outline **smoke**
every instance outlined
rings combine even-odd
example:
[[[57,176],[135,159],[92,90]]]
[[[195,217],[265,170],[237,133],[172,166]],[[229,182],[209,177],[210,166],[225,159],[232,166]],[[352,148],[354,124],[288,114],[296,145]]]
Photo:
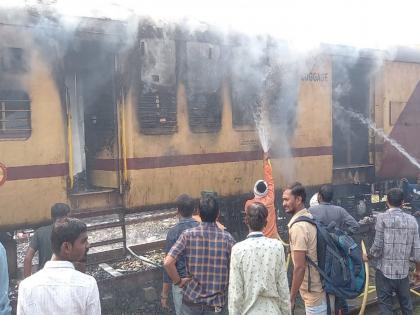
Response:
[[[193,20],[206,22],[226,30],[238,31],[248,34],[267,34],[293,42],[295,46],[304,50],[316,46],[321,42],[350,45],[357,47],[367,47],[382,48],[396,44],[403,45],[418,45],[417,32],[419,25],[417,14],[420,4],[415,1],[406,0],[396,1],[385,1],[376,0],[366,1],[326,0],[314,1],[308,0],[286,1],[264,0],[256,2],[236,0],[227,1],[215,0],[204,3],[191,0],[181,0],[177,1],[163,0],[147,1],[123,0],[2,0],[2,6],[37,6],[44,4],[65,15],[118,19],[125,20],[134,14],[179,22],[186,18]]]
[[[397,45],[417,45],[417,3],[403,0],[396,3],[376,0],[367,2],[359,0],[350,1],[325,0],[321,1],[299,0],[292,2],[268,0],[250,2],[237,0],[227,1],[216,0],[206,3],[189,0],[172,1],[166,0],[145,1],[127,0],[2,0],[1,7],[27,8],[37,20],[39,44],[45,52],[47,60],[57,60],[54,71],[60,86],[65,86],[63,75],[66,65],[59,62],[70,52],[77,52],[80,47],[71,47],[79,32],[88,29],[94,38],[96,32],[113,35],[119,47],[119,54],[125,56],[122,73],[126,73],[117,80],[125,93],[137,83],[139,69],[142,83],[152,85],[159,79],[159,85],[173,86],[178,77],[187,82],[187,90],[190,101],[196,91],[209,97],[214,95],[219,88],[228,68],[231,81],[232,102],[234,109],[234,125],[255,124],[264,150],[272,149],[273,154],[293,163],[290,141],[296,127],[296,113],[301,77],[312,69],[312,65],[306,61],[316,54],[322,43],[350,45],[357,48],[347,53],[355,64],[360,58],[362,48],[387,48]],[[162,36],[148,39],[145,47],[147,60],[139,58],[138,45],[141,40],[139,21],[155,24],[163,31]],[[83,17],[118,20],[124,24],[120,31],[85,26]],[[178,31],[189,41],[185,47],[186,55],[212,55],[204,62],[205,56],[183,60],[180,67],[172,52],[179,53],[179,48],[175,42]],[[341,123],[344,132],[354,133],[347,120],[341,119],[339,111],[333,119]],[[336,96],[348,94],[352,86],[342,84],[334,87]],[[284,176],[293,180],[293,166],[282,162]],[[102,86],[101,78],[85,82],[93,86],[85,89],[95,91]],[[193,42],[200,36],[209,39],[208,48]],[[383,58],[374,58],[376,63],[369,76],[379,67]],[[201,74],[201,80],[194,80],[195,69]],[[55,32],[46,31],[46,26],[55,25]],[[348,77],[348,65],[340,75]],[[209,37],[209,24],[215,32]],[[223,58],[227,55],[229,59],[229,68]],[[53,59],[48,54],[56,54]],[[172,29],[177,24],[177,30]]]

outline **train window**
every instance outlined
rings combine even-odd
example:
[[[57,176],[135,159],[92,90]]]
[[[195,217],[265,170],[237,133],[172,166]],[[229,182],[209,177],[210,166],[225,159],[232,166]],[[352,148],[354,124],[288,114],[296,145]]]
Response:
[[[222,83],[223,73],[220,47],[214,44],[197,42],[188,42],[186,46],[187,64],[187,87],[188,109],[189,124],[192,131],[197,133],[206,132],[217,132],[221,126],[222,105],[220,91]]]
[[[2,49],[1,60],[2,69],[7,72],[16,73],[21,73],[26,71],[27,66],[25,58],[24,50],[22,48],[10,47],[6,47]]]
[[[141,63],[140,87],[138,101],[137,111],[140,124],[140,131],[145,134],[170,134],[176,132],[177,128],[176,80],[175,69],[176,64],[175,41],[171,40],[153,39],[142,39],[140,43],[140,57]]]
[[[29,137],[31,133],[31,118],[30,101],[28,96],[24,91],[9,90],[4,91],[0,91],[0,139],[25,139]]]

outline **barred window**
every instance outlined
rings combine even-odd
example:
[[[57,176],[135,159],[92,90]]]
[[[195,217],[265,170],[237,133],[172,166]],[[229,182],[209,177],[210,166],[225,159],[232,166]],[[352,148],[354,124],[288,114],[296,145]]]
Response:
[[[219,131],[221,127],[222,109],[222,105],[220,92],[222,84],[223,74],[223,70],[220,46],[202,42],[187,42],[186,48],[187,64],[187,86],[188,112],[189,124],[192,131],[196,133],[215,132]]]
[[[260,90],[258,90],[259,87],[250,80],[242,79],[238,77],[233,77],[234,80],[231,85],[232,93],[232,117],[234,129],[235,128],[255,129],[255,120],[254,115],[260,108]]]
[[[140,44],[141,78],[137,108],[138,117],[140,122],[140,131],[144,134],[171,134],[177,131],[176,75],[176,46],[175,41],[166,39],[141,39]]]
[[[25,139],[29,137],[31,133],[31,118],[30,101],[28,96],[24,91],[8,90],[0,91],[0,139]]]

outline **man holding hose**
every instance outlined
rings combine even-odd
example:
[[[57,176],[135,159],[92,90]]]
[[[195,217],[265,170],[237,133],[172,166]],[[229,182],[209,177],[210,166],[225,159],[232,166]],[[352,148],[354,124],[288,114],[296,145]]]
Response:
[[[275,239],[279,239],[279,236],[277,228],[277,215],[274,202],[275,202],[275,192],[274,183],[271,164],[269,158],[268,153],[264,152],[263,159],[264,180],[259,180],[255,183],[254,188],[254,198],[247,201],[245,205],[245,210],[252,204],[256,202],[262,203],[266,207],[268,211],[267,223],[263,231],[264,236]]]

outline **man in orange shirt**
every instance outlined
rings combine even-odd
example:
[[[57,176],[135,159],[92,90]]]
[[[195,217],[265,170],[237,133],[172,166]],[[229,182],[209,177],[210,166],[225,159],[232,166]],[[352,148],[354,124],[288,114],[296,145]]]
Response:
[[[264,204],[268,211],[267,223],[263,231],[264,236],[275,239],[279,239],[279,236],[277,228],[277,215],[274,203],[275,199],[274,182],[272,174],[272,169],[268,154],[264,152],[263,158],[264,180],[259,180],[255,183],[254,190],[254,198],[246,202],[245,207],[245,211],[252,203],[257,202]]]

